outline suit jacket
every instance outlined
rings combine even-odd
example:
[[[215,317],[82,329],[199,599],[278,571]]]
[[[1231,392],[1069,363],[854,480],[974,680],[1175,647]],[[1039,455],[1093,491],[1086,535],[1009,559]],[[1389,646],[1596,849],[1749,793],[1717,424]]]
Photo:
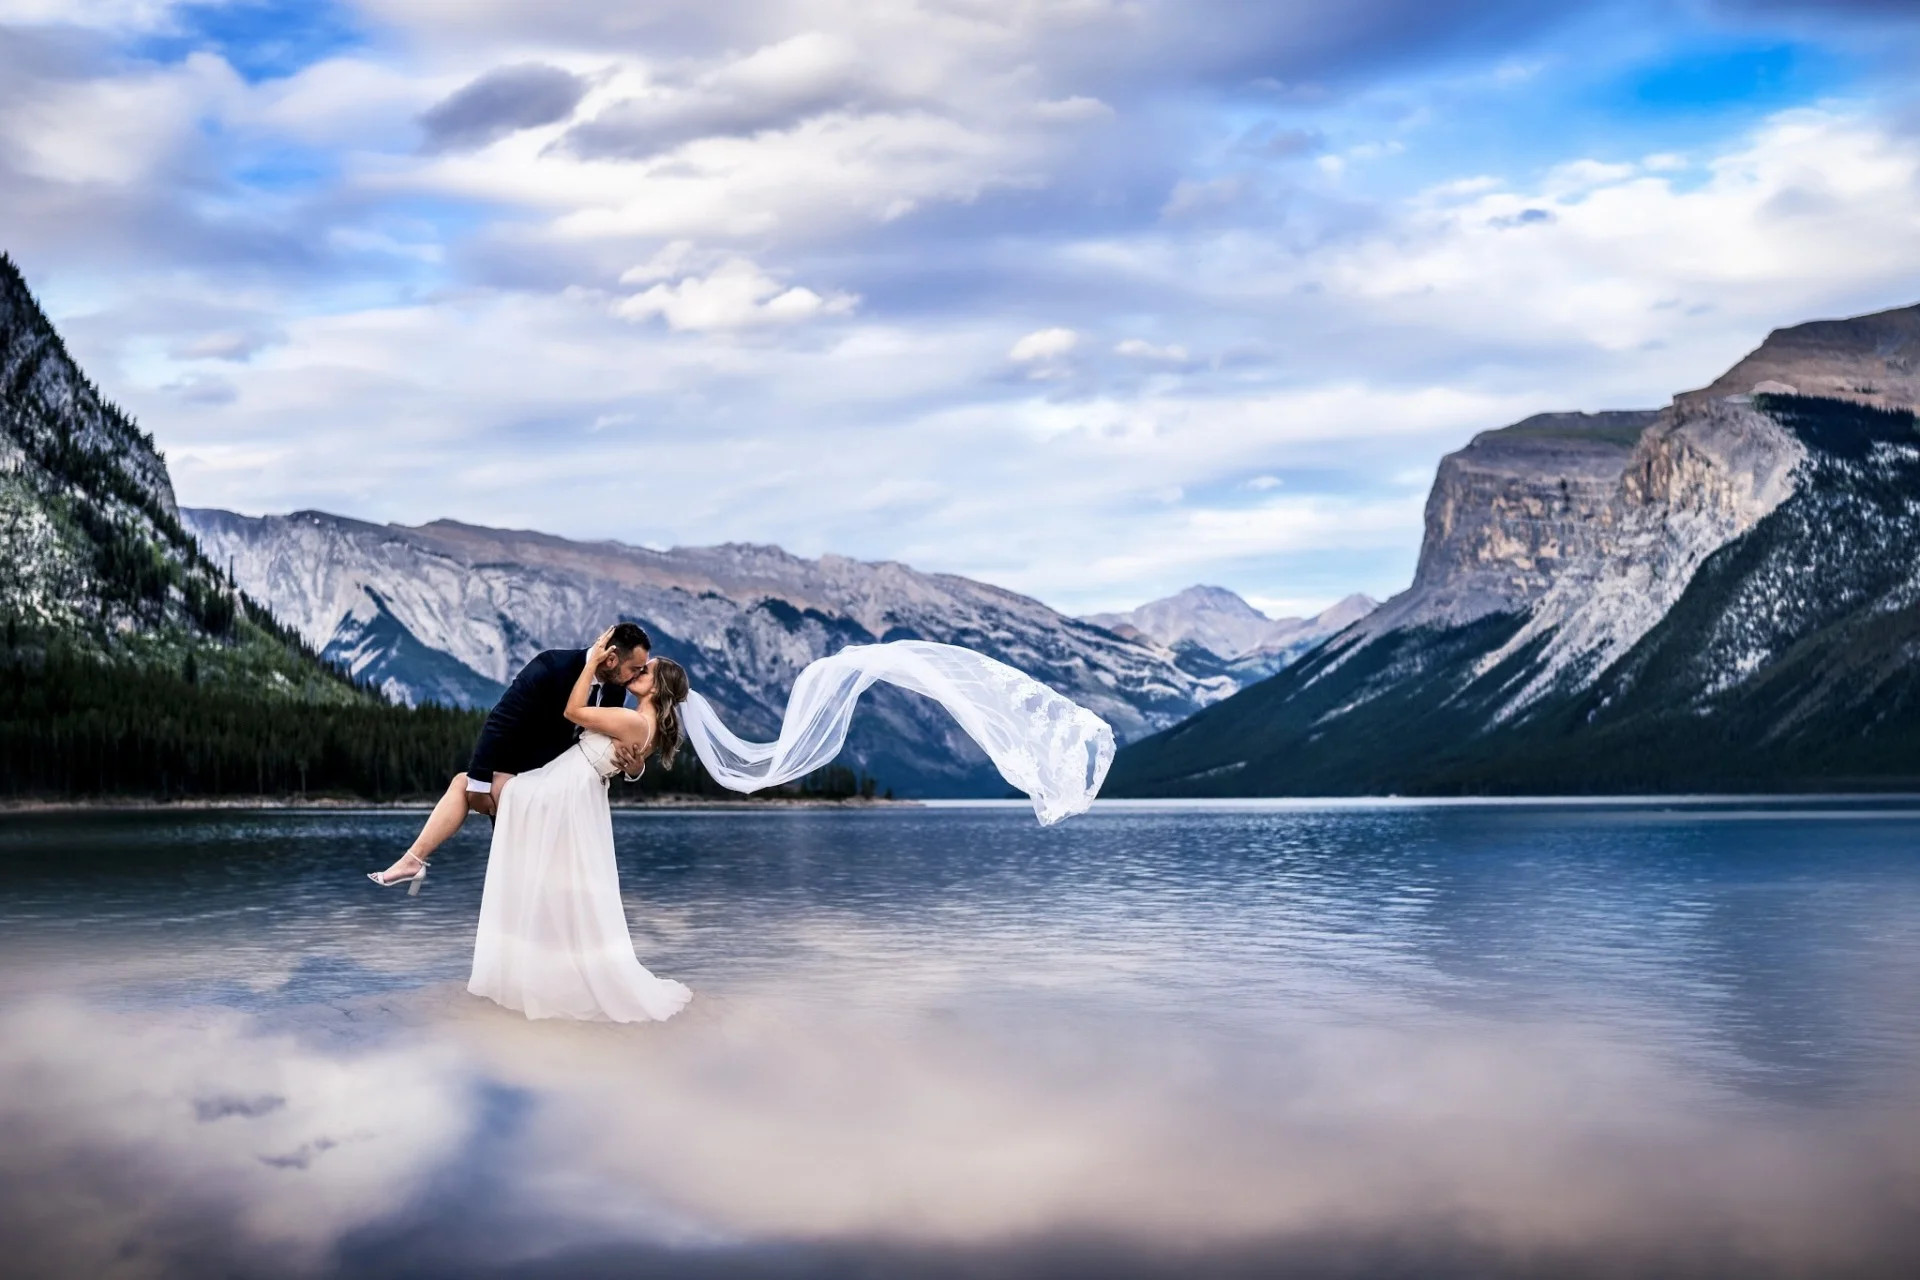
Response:
[[[578,727],[565,718],[565,706],[585,663],[586,649],[544,651],[531,660],[514,679],[486,718],[468,768],[469,779],[490,780],[495,771],[517,774],[545,765],[570,748],[578,736]],[[619,685],[601,685],[601,705],[624,705],[626,693]]]

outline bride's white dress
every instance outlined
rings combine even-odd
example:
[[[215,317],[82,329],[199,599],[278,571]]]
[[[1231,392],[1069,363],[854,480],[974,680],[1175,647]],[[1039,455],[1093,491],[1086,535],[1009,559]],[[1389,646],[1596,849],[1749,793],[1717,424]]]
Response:
[[[652,975],[635,957],[618,883],[605,781],[614,770],[611,738],[589,731],[567,752],[543,767],[516,776],[503,792],[487,870],[469,990],[532,1017],[633,1022],[670,1018],[692,999],[687,986]],[[681,708],[688,743],[715,782],[748,793],[797,779],[835,758],[845,744],[855,704],[865,689],[880,680],[939,702],[986,753],[1008,783],[1031,796],[1038,821],[1048,826],[1090,808],[1115,754],[1114,734],[1098,716],[1017,669],[969,649],[925,641],[904,640],[847,648],[808,664],[796,680],[775,742],[748,742],[731,733],[701,694],[691,692]]]
[[[483,893],[469,991],[532,1017],[631,1022],[667,1019],[682,1009],[693,994],[684,984],[652,975],[635,956],[618,882],[606,781],[614,770],[611,738],[589,731],[571,749],[543,767],[517,775],[504,790],[495,825]]]

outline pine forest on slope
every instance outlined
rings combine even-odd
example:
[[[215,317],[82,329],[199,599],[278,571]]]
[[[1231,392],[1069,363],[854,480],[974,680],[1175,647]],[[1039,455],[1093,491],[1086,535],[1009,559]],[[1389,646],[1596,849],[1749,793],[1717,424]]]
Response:
[[[378,797],[439,788],[473,734],[475,718],[459,712],[392,707],[324,661],[223,575],[181,526],[167,470],[153,443],[80,373],[10,258],[0,256],[0,562],[0,795],[13,796],[279,794],[319,790]]]

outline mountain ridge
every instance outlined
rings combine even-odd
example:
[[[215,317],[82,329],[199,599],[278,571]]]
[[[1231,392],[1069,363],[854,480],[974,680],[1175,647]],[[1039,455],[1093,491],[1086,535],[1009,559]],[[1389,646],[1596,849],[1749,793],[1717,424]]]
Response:
[[[1114,794],[1165,795],[1641,790],[1718,786],[1920,784],[1920,706],[1910,674],[1920,643],[1920,438],[1912,412],[1920,382],[1903,376],[1920,361],[1920,306],[1784,329],[1702,391],[1679,393],[1665,410],[1603,422],[1584,414],[1482,434],[1441,464],[1429,502],[1419,569],[1411,588],[1279,674],[1121,751],[1108,786]],[[1859,391],[1862,368],[1898,374]],[[1791,714],[1771,701],[1793,690]],[[1586,432],[1572,454],[1559,446]]]
[[[1846,318],[1812,321],[1773,330],[1756,349],[1707,386],[1675,397],[1678,407],[1747,394],[1766,382],[1780,383],[1787,394],[1843,400],[1877,408],[1911,408],[1920,403],[1920,305],[1909,305]]]
[[[325,669],[311,667],[312,654],[278,652],[284,639],[270,615],[224,578],[183,526],[166,464],[152,437],[102,395],[73,359],[11,257],[0,253],[0,557],[9,569],[0,579],[0,613],[96,658],[146,656],[174,662],[192,647],[213,663],[212,676],[244,653],[246,666],[271,668],[315,696],[349,700],[357,695]]]
[[[1239,688],[1271,675],[1326,639],[1363,618],[1377,608],[1377,602],[1362,593],[1352,593],[1314,616],[1271,619],[1228,588],[1199,584],[1127,611],[1087,615],[1080,620],[1107,628],[1116,634],[1167,650],[1182,669],[1202,679],[1226,678]]]
[[[743,733],[772,736],[793,680],[807,663],[847,644],[913,637],[968,645],[1027,671],[1108,719],[1123,741],[1168,726],[1237,686],[1231,677],[1185,671],[1170,654],[1068,617],[1018,592],[949,574],[924,574],[896,561],[861,561],[832,554],[809,560],[773,546],[745,543],[660,550],[611,541],[584,543],[537,531],[509,531],[442,519],[418,526],[384,525],[312,511],[257,517],[210,509],[188,509],[182,516],[211,554],[317,648],[400,697],[419,698],[430,686],[468,705],[480,705],[480,680],[497,687],[541,648],[584,643],[612,619],[632,618],[654,631],[657,651],[675,656]],[[1001,786],[984,757],[933,704],[898,691],[877,688],[863,703],[849,740],[849,761],[907,794],[1000,794]],[[472,672],[472,681],[446,669],[424,676],[400,655],[435,650]]]

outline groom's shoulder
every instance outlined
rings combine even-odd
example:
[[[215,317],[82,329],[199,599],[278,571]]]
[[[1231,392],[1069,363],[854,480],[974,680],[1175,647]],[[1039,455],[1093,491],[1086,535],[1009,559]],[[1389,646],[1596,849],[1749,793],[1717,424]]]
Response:
[[[544,671],[559,671],[583,665],[586,649],[550,649],[539,653],[528,663],[528,667]]]

